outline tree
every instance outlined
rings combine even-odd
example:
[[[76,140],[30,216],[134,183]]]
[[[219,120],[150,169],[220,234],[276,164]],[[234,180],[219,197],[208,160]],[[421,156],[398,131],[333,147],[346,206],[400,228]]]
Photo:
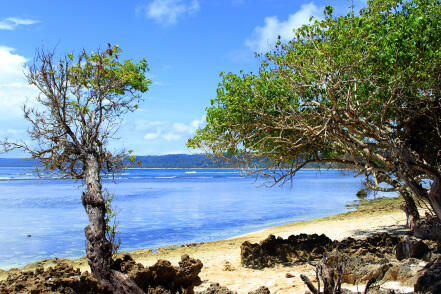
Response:
[[[113,244],[106,237],[106,206],[101,183],[101,174],[118,171],[126,154],[122,152],[113,155],[108,149],[109,140],[113,138],[124,114],[138,108],[137,104],[141,98],[140,93],[146,92],[151,81],[144,76],[148,70],[146,58],[135,64],[132,60],[118,61],[122,50],[117,46],[108,45],[108,49],[89,54],[84,50],[76,56],[69,54],[57,61],[53,52],[38,50],[33,64],[26,73],[27,81],[39,90],[40,94],[36,99],[36,107],[24,106],[24,116],[31,126],[28,132],[34,143],[16,142],[6,139],[1,142],[5,152],[14,149],[22,149],[41,162],[46,169],[59,173],[65,176],[84,180],[86,188],[82,195],[82,202],[90,222],[84,229],[87,240],[87,258],[92,273],[100,282],[103,289],[119,293],[141,293],[136,284],[125,275],[112,269],[113,262],[112,255]]]
[[[262,157],[271,159],[271,167],[255,170],[271,177],[277,182],[289,180],[303,167],[312,162],[339,164],[357,171],[357,175],[363,175],[370,189],[387,192],[398,191],[403,195],[415,220],[419,217],[412,194],[419,201],[426,201],[441,220],[441,48],[441,3],[436,0],[372,0],[356,15],[352,13],[338,17],[332,17],[332,7],[325,7],[325,18],[295,30],[295,36],[287,45],[278,41],[273,51],[259,56],[261,65],[258,73],[220,74],[223,78],[211,107],[207,108],[207,125],[188,141],[188,145],[225,158],[236,157],[245,167]]]

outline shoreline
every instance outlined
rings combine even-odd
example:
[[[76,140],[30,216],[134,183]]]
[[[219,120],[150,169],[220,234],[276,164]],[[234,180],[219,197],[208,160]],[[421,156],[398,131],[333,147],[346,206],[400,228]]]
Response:
[[[246,241],[257,243],[266,238],[271,234],[285,238],[293,234],[308,233],[326,234],[329,238],[340,240],[347,237],[362,238],[374,233],[396,229],[402,229],[405,224],[405,215],[399,208],[400,198],[379,198],[358,204],[355,210],[311,220],[296,222],[264,229],[222,240],[199,243],[193,243],[182,245],[176,245],[158,248],[142,249],[126,252],[121,252],[116,256],[121,257],[125,254],[129,254],[137,261],[147,266],[152,265],[159,259],[169,260],[173,264],[177,264],[183,254],[187,254],[194,258],[200,259],[204,265],[200,274],[203,284],[194,290],[200,291],[206,288],[212,283],[216,282],[240,293],[247,293],[263,285],[269,287],[272,293],[304,293],[304,286],[299,277],[301,273],[313,273],[313,268],[309,264],[297,265],[292,267],[278,266],[261,270],[254,270],[242,267],[240,263],[240,245]],[[51,267],[60,259],[47,259],[26,265],[21,269],[12,269],[8,271],[0,271],[0,280],[6,279],[8,272],[16,272],[20,270],[34,270],[38,267]],[[90,271],[86,258],[82,258],[71,260],[64,259],[82,271]],[[287,278],[287,273],[295,277]]]

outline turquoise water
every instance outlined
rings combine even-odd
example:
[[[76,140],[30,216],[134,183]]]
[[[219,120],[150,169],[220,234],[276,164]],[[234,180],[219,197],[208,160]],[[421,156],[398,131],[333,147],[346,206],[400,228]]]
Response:
[[[304,170],[298,173],[293,185],[267,187],[265,180],[252,177],[241,177],[239,171],[232,169],[129,169],[112,180],[107,178],[104,182],[104,187],[115,195],[113,203],[118,213],[117,220],[119,224],[122,251],[144,248],[154,248],[170,245],[209,241],[227,238],[272,226],[329,215],[344,211],[346,204],[356,199],[355,194],[361,186],[360,179],[345,175],[336,170],[321,171],[311,170]],[[45,258],[60,257],[67,257],[71,258],[83,256],[85,252],[85,240],[83,229],[87,222],[87,217],[81,204],[81,182],[49,178],[43,179],[39,178],[32,172],[32,168],[0,168],[0,268],[4,269],[19,266]]]

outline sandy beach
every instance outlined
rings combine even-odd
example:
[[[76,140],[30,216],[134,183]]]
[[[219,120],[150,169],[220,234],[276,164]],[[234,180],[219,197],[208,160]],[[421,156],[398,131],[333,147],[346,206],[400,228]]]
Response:
[[[247,240],[253,243],[261,241],[271,234],[285,238],[293,234],[308,233],[325,234],[332,239],[340,240],[347,237],[361,238],[377,232],[388,232],[404,230],[405,226],[405,215],[399,208],[400,201],[395,199],[379,199],[362,204],[355,210],[344,213],[309,221],[298,222],[282,226],[274,227],[225,240],[203,243],[194,243],[185,245],[133,251],[129,252],[136,261],[146,265],[152,265],[159,259],[170,260],[173,264],[177,264],[182,254],[187,254],[202,261],[203,267],[200,276],[203,282],[194,290],[199,291],[205,289],[212,283],[217,283],[239,293],[247,293],[261,286],[267,286],[272,293],[304,293],[306,288],[300,278],[301,273],[314,277],[313,267],[307,264],[291,266],[278,266],[261,270],[254,270],[243,267],[240,263],[240,245]],[[53,265],[56,261],[52,259],[33,263],[23,268],[27,271],[42,265],[46,267]],[[79,267],[82,271],[89,270],[86,259],[84,258],[71,261],[75,267]],[[6,278],[8,272],[4,271],[0,273],[0,279]],[[364,285],[360,285],[360,291]],[[410,285],[400,285],[405,287]]]

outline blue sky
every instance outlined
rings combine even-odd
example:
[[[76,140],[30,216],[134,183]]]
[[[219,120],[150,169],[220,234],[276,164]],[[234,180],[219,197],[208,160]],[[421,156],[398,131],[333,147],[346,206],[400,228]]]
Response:
[[[124,58],[139,59],[146,56],[151,70],[149,74],[154,83],[145,95],[140,110],[127,116],[118,133],[120,139],[112,143],[115,148],[125,147],[133,150],[139,155],[181,153],[195,152],[186,148],[185,143],[198,127],[203,125],[205,108],[215,95],[220,71],[233,72],[256,70],[258,64],[254,57],[254,53],[268,50],[278,34],[285,41],[289,39],[293,29],[308,21],[310,16],[321,17],[324,6],[329,4],[335,7],[335,14],[345,14],[352,3],[346,0],[308,1],[278,0],[204,0],[94,1],[0,0],[0,137],[26,138],[27,125],[22,115],[21,106],[25,103],[31,103],[38,92],[26,84],[23,73],[32,59],[37,48],[56,49],[57,53],[77,52],[84,48],[89,51],[105,47],[108,42],[119,45],[124,51]],[[354,0],[354,5],[360,7],[366,4],[360,0]],[[14,156],[19,153],[12,153],[8,156]]]

